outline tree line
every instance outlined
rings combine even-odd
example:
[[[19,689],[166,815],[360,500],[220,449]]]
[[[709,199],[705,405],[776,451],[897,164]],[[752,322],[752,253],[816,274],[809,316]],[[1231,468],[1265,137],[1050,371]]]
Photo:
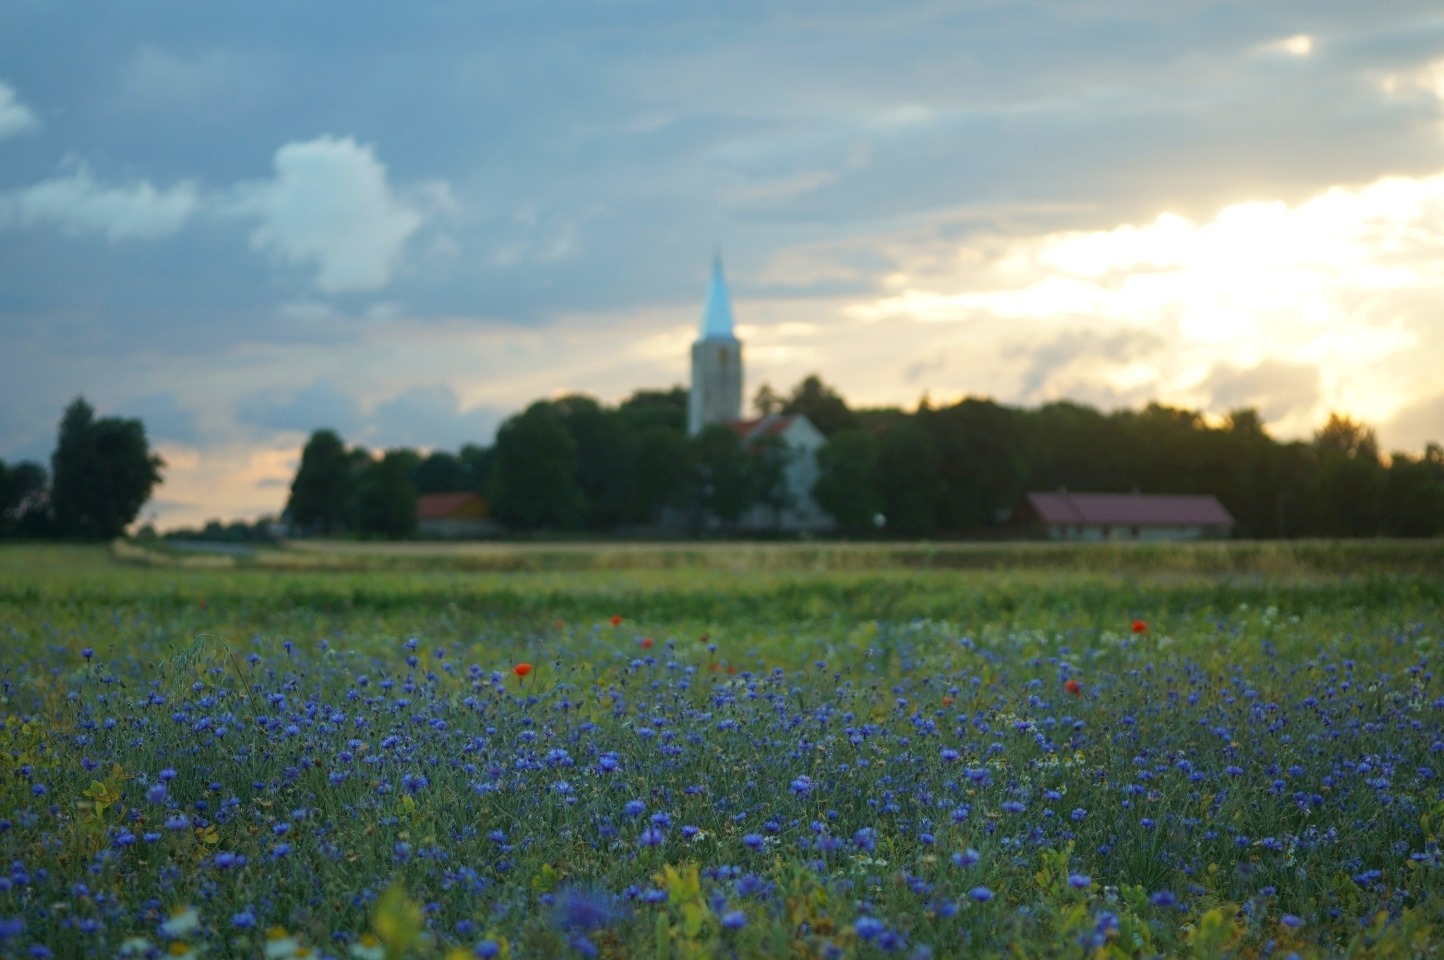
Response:
[[[1422,455],[1382,454],[1372,429],[1337,414],[1307,441],[1280,442],[1269,435],[1256,411],[1243,408],[1212,424],[1201,413],[1160,404],[1108,413],[1065,400],[1026,410],[975,397],[941,407],[852,409],[838,392],[814,374],[783,395],[764,385],[753,399],[759,413],[805,414],[828,440],[818,455],[820,476],[812,493],[845,533],[924,537],[1002,534],[1021,495],[1036,490],[1215,494],[1237,521],[1236,535],[1261,538],[1292,537],[1429,536],[1444,534],[1444,449],[1431,443]],[[286,515],[295,528],[321,534],[353,533],[398,538],[414,534],[419,493],[473,491],[488,498],[494,519],[510,530],[609,533],[669,528],[700,532],[710,519],[732,527],[758,507],[773,517],[790,502],[783,475],[787,453],[774,441],[745,446],[738,431],[716,425],[691,438],[686,435],[687,392],[679,387],[667,391],[643,390],[612,408],[582,394],[537,401],[501,424],[494,444],[421,454],[402,448],[377,456],[324,429],[311,434],[294,481]]]
[[[0,538],[63,538],[89,540],[117,538],[133,522],[162,477],[163,459],[151,452],[142,421],[133,418],[98,417],[83,397],[78,397],[64,410],[49,468],[30,460],[8,465],[0,459]]]

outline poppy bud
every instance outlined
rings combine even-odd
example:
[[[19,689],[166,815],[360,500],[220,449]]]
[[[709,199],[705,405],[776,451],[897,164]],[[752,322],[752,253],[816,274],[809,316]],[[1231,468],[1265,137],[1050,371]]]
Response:
[[[532,664],[525,662],[520,662],[513,667],[513,671],[518,678],[525,678],[533,669]]]

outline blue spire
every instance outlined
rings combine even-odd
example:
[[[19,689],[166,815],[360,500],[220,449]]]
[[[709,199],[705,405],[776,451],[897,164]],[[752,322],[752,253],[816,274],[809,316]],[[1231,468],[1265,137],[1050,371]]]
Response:
[[[734,340],[733,319],[729,293],[723,273],[720,255],[714,255],[712,275],[702,327],[701,339],[706,340],[715,339]]]

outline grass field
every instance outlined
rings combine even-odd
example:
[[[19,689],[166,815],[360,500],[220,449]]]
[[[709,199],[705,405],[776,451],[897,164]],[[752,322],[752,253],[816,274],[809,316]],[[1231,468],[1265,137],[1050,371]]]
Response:
[[[630,957],[1057,956],[1431,956],[1443,947],[1444,683],[1436,674],[1444,620],[1444,544],[1308,543],[1177,546],[564,546],[291,548],[236,559],[101,547],[0,547],[0,870],[0,956]]]

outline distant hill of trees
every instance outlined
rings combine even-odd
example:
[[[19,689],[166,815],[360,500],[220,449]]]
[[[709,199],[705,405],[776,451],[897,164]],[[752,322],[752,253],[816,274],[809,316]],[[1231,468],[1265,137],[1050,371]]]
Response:
[[[1212,425],[1198,412],[1158,404],[1110,413],[1066,401],[1026,410],[975,397],[939,407],[856,409],[814,374],[783,395],[764,385],[753,402],[762,413],[804,413],[829,438],[819,455],[821,477],[813,493],[846,533],[875,533],[879,516],[886,534],[922,537],[996,534],[1024,492],[1064,488],[1077,492],[1204,493],[1217,496],[1238,521],[1236,535],[1248,537],[1411,537],[1444,535],[1444,449],[1432,443],[1422,455],[1382,455],[1372,429],[1336,414],[1308,441],[1280,442],[1269,435],[1255,410],[1241,409]],[[468,445],[456,452],[392,450],[379,457],[346,443],[332,430],[317,430],[307,443],[288,503],[288,520],[311,532],[403,537],[413,533],[417,494],[473,490],[489,498],[494,518],[512,530],[607,533],[649,528],[665,516],[691,518],[697,530],[706,514],[733,522],[755,503],[776,503],[781,478],[771,451],[744,448],[734,431],[717,426],[692,439],[685,434],[687,391],[677,386],[669,391],[643,390],[612,408],[582,394],[537,401],[504,422],[492,447]]]

